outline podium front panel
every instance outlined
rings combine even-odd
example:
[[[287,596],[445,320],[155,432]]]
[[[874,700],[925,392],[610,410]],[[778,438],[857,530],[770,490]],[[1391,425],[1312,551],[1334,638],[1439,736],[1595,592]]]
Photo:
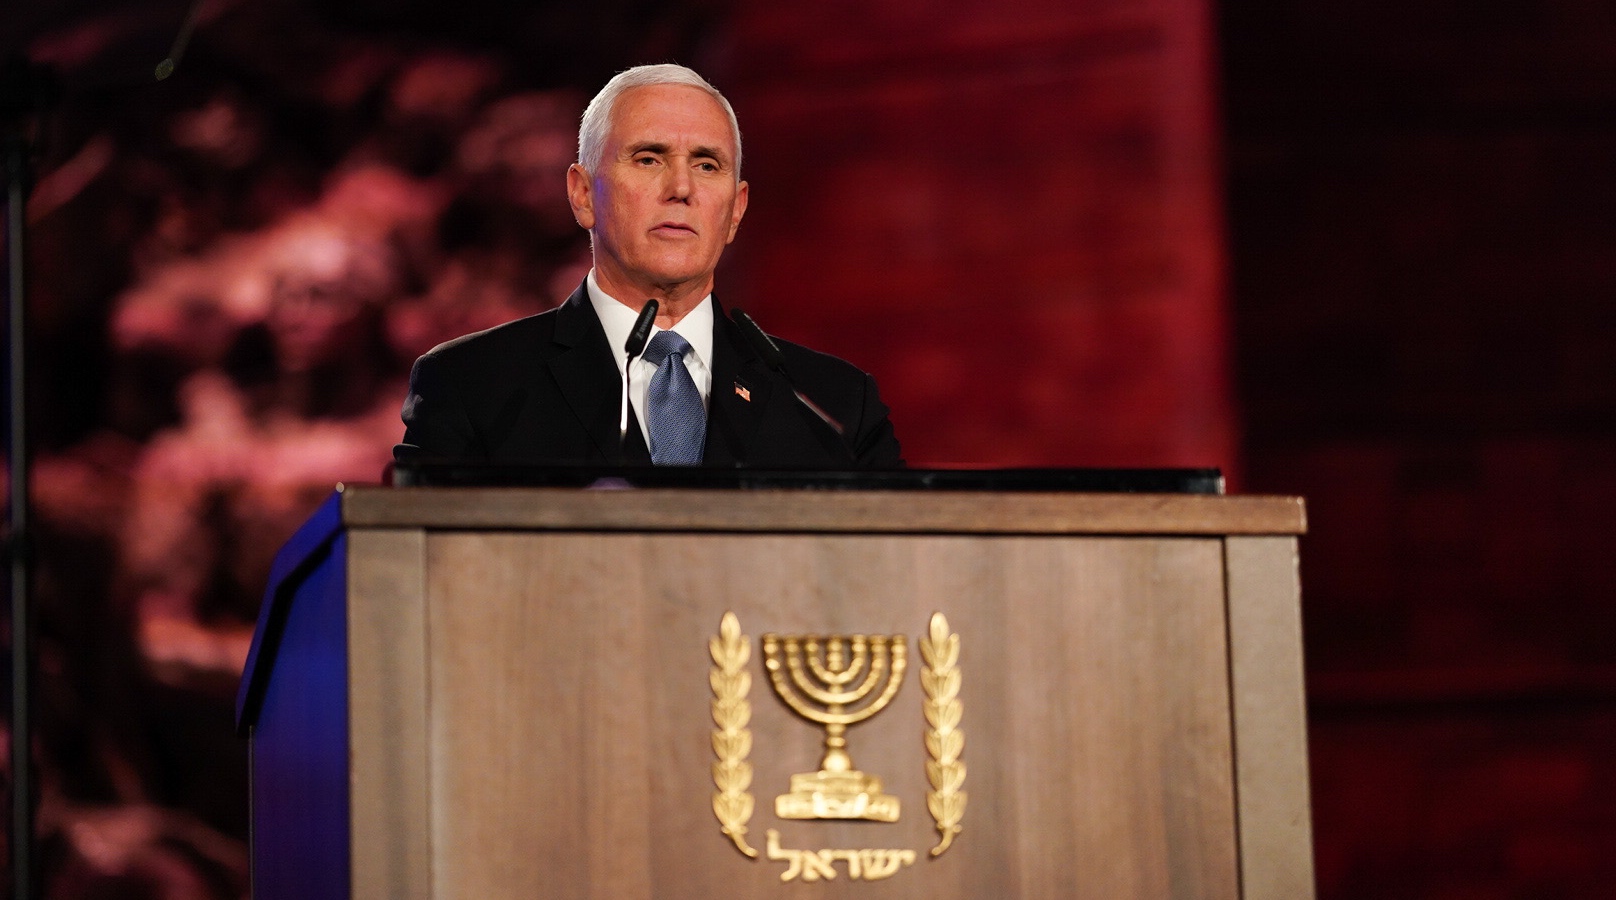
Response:
[[[354,816],[377,828],[419,806],[421,821],[385,838],[355,827],[356,896],[400,896],[397,870],[357,859],[403,860],[412,846],[426,856],[411,894],[436,897],[563,896],[580,898],[891,897],[1233,898],[1240,895],[1223,540],[1206,536],[998,535],[385,529],[391,591],[354,591],[349,620],[387,623],[354,636],[403,628],[414,651],[352,645],[373,684],[419,685],[366,707],[355,699],[354,742],[378,753],[377,773],[420,771],[420,776],[355,773]],[[809,635],[904,634],[911,667],[887,709],[847,730],[847,748],[859,770],[879,777],[902,807],[897,822],[794,820],[777,817],[774,799],[820,763],[825,733],[777,699],[761,661],[764,632]],[[919,639],[936,611],[958,637],[966,805],[959,834],[939,857],[937,822],[929,810]],[[733,612],[748,642],[751,813],[743,839],[758,858],[743,855],[715,818],[711,642],[726,612]],[[854,881],[841,850],[914,851],[888,878]],[[824,851],[790,882],[793,853]],[[418,730],[425,750],[397,737],[400,728]],[[419,547],[418,573],[410,571],[405,545]]]

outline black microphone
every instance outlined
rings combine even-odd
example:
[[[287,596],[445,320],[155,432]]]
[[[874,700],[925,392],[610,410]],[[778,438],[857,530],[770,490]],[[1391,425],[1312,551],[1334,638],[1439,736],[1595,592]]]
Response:
[[[737,307],[732,312],[732,318],[741,329],[755,350],[769,367],[785,377],[786,373],[783,355],[778,346],[747,313]]]
[[[185,17],[171,47],[169,55],[157,64],[154,71],[155,79],[159,81],[164,80],[173,75],[184,53],[196,24],[204,0],[193,0],[188,9]]]
[[[778,346],[747,313],[736,307],[731,314],[733,320],[765,363],[783,378],[800,404],[833,432],[837,443],[848,456],[850,462],[857,462],[857,456],[847,442],[843,425],[798,389],[787,370],[783,354]]]
[[[630,362],[642,353],[649,339],[659,307],[658,301],[654,298],[646,301],[625,343],[624,348]]]
[[[650,336],[659,307],[658,301],[654,298],[646,301],[624,345],[626,355],[621,402],[620,429],[620,446],[626,438],[628,423],[630,373],[633,361],[642,354]]]

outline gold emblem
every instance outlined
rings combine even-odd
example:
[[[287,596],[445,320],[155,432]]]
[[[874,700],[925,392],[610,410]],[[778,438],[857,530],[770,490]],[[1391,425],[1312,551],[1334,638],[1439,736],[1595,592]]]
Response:
[[[874,716],[889,704],[901,685],[906,666],[905,639],[901,636],[783,636],[767,633],[763,638],[765,666],[777,695],[798,715],[825,727],[825,751],[818,771],[791,776],[791,792],[776,798],[776,815],[786,819],[861,819],[885,822],[896,822],[901,814],[899,798],[883,793],[881,779],[855,769],[846,748],[848,727]]]
[[[939,843],[929,853],[935,858],[945,852],[960,832],[967,796],[961,789],[966,775],[965,763],[959,759],[964,747],[964,734],[959,728],[964,705],[957,699],[962,677],[958,668],[959,635],[950,633],[946,618],[940,613],[934,613],[930,620],[929,636],[918,641],[925,665],[920,676],[926,699],[922,708],[928,725],[925,740],[929,758],[925,768],[931,788],[927,796],[927,804],[941,838]]]
[[[752,768],[747,759],[751,748],[750,707],[747,697],[750,687],[750,674],[744,670],[749,657],[749,642],[740,632],[737,617],[727,611],[721,622],[719,635],[710,639],[710,654],[714,663],[709,679],[713,695],[712,712],[715,728],[712,735],[712,744],[717,760],[711,769],[717,791],[712,798],[713,810],[724,832],[747,857],[757,857],[757,851],[746,844],[747,823],[753,813],[754,799],[748,791],[752,777]]]
[[[847,729],[888,708],[900,689],[907,665],[906,639],[900,635],[770,635],[762,637],[764,665],[777,696],[798,715],[825,728],[824,753],[818,771],[792,775],[790,792],[776,797],[776,815],[785,820],[854,819],[895,823],[902,813],[899,798],[883,793],[881,778],[857,770],[847,749]],[[742,854],[755,859],[759,853],[744,840],[754,807],[751,763],[749,643],[732,611],[724,613],[718,635],[710,639],[713,734],[713,810],[723,832]],[[934,613],[926,636],[917,641],[923,664],[920,672],[927,782],[926,804],[940,837],[929,856],[941,856],[961,831],[965,807],[961,686],[959,663],[960,640],[941,613]],[[777,830],[768,830],[768,859],[788,863],[782,881],[834,879],[836,861],[845,862],[850,880],[884,880],[915,861],[916,852],[902,849],[825,849],[813,851],[782,848]]]
[[[833,864],[839,860],[845,862],[850,880],[876,881],[890,877],[903,867],[913,865],[917,854],[912,850],[875,849],[806,851],[782,848],[778,831],[772,828],[767,831],[767,855],[770,860],[785,861],[788,867],[781,875],[781,881],[803,880],[809,882],[821,880],[833,880],[838,876]]]

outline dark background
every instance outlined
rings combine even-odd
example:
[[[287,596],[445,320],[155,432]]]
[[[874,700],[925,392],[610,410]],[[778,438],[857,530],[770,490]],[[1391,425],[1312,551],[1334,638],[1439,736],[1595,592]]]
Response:
[[[753,207],[720,276],[719,294],[778,334],[843,355],[877,375],[914,465],[1217,465],[1239,491],[1306,495],[1311,529],[1302,546],[1317,867],[1322,898],[1600,898],[1616,892],[1616,555],[1607,549],[1616,464],[1616,8],[1583,2],[1007,2],[637,3],[214,2],[204,5],[176,76],[151,79],[188,11],[175,0],[14,3],[0,13],[0,47],[56,68],[60,98],[38,133],[40,185],[30,206],[39,519],[44,843],[54,897],[234,897],[245,893],[243,749],[229,732],[235,670],[268,556],[335,480],[373,480],[399,430],[396,412],[408,360],[440,339],[551,305],[576,284],[586,244],[565,211],[561,177],[583,101],[613,72],[644,61],[693,64],[733,99],[743,128]],[[292,362],[297,327],[319,321],[337,343],[313,365]],[[342,260],[335,275],[312,262],[328,250]]]
[[[1600,4],[1557,2],[1231,5],[1222,11],[1232,282],[1247,488],[1307,495],[1311,522],[1303,563],[1319,881],[1327,897],[1600,897],[1616,891],[1616,665],[1616,570],[1610,550],[1616,438],[1616,156],[1616,10]]]

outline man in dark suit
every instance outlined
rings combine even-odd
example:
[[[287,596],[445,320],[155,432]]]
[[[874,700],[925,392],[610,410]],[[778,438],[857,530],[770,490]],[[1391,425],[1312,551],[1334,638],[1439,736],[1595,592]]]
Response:
[[[405,439],[394,448],[395,458],[507,463],[606,463],[803,468],[887,467],[901,465],[900,448],[872,378],[845,362],[786,342],[778,342],[790,381],[770,367],[712,296],[713,272],[746,211],[749,187],[740,177],[740,133],[728,101],[694,71],[677,66],[644,66],[616,75],[588,105],[580,127],[579,161],[567,171],[567,194],[576,219],[591,235],[594,266],[583,284],[559,308],[442,344],[416,361],[403,411]],[[643,356],[630,361],[622,349],[644,303],[658,300],[655,328]],[[632,409],[620,408],[625,377]]]

